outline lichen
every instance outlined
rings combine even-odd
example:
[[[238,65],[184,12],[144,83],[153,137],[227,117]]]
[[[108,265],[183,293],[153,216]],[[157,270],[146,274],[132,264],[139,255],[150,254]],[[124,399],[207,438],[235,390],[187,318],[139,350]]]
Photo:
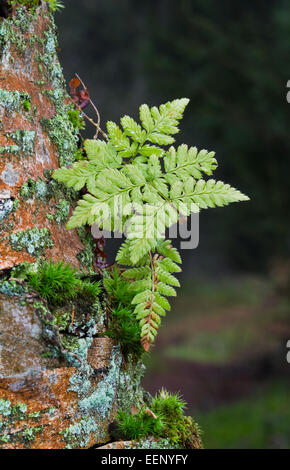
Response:
[[[81,447],[82,448],[86,447],[90,439],[92,432],[98,432],[98,427],[95,420],[91,417],[87,417],[71,425],[60,433],[64,439],[67,443],[66,448],[70,449],[77,448]]]
[[[104,419],[108,418],[112,408],[113,403],[115,399],[118,388],[119,380],[120,370],[122,359],[119,346],[113,346],[112,351],[111,358],[109,366],[109,372],[104,376],[102,381],[100,381],[97,387],[94,392],[90,395],[84,398],[79,402],[79,406],[82,411],[86,414],[92,410],[97,411],[103,420]]]
[[[148,439],[137,441],[136,442],[133,448],[136,449],[178,449],[181,447],[180,446],[172,444],[169,439],[164,439],[163,438],[156,440],[152,439]],[[132,447],[125,447],[125,449],[132,449]]]
[[[70,110],[70,105],[62,105],[63,109],[58,112],[54,117],[50,119],[44,118],[41,121],[42,127],[48,134],[53,143],[56,145],[59,159],[60,166],[66,166],[72,164],[74,160],[74,156],[77,151],[78,135],[75,130],[69,118],[67,112],[69,108]]]
[[[50,234],[49,230],[46,228],[40,228],[34,227],[25,231],[19,231],[15,233],[10,234],[9,238],[11,246],[15,251],[19,251],[26,250],[29,254],[33,256],[37,256],[43,254],[45,248],[51,248],[53,245]]]
[[[14,203],[12,199],[0,199],[0,222],[1,222],[13,211],[14,207]]]
[[[140,385],[141,380],[144,375],[146,369],[143,363],[140,361],[136,364],[132,358],[128,358],[125,370],[121,371],[120,376],[119,382],[118,399],[118,408],[123,411],[129,412],[133,404],[137,406],[144,402],[144,392]]]
[[[28,407],[26,403],[19,402],[14,404],[11,403],[10,400],[0,399],[0,442],[5,443],[9,442],[14,443],[23,443],[24,447],[29,447],[34,441],[38,433],[42,432],[43,426],[38,424],[42,418],[46,413],[49,417],[53,417],[55,411],[54,407],[45,408],[41,410],[33,412],[28,412]],[[36,424],[32,426],[27,424],[27,420],[31,420]]]
[[[19,149],[18,153],[20,152],[25,155],[32,155],[34,154],[35,146],[35,131],[21,130],[19,129],[14,132],[13,132],[6,134],[7,137],[12,139],[17,145]]]
[[[28,289],[27,286],[20,284],[13,280],[4,280],[0,282],[0,293],[2,293],[11,296],[15,296],[19,297],[23,296],[23,294],[27,292]]]
[[[5,89],[0,89],[0,106],[4,108],[7,115],[9,115],[15,111],[20,112],[23,110],[27,110],[27,108],[31,102],[31,97],[25,92],[4,90]],[[0,25],[0,41],[1,39],[1,23]]]
[[[94,258],[94,241],[92,235],[87,231],[85,227],[81,227],[77,229],[77,233],[80,239],[84,246],[84,249],[80,251],[77,255],[77,259],[78,259],[81,265],[85,267],[92,266]]]
[[[0,154],[6,156],[15,155],[19,154],[20,150],[21,150],[19,146],[17,145],[5,145],[0,147]]]

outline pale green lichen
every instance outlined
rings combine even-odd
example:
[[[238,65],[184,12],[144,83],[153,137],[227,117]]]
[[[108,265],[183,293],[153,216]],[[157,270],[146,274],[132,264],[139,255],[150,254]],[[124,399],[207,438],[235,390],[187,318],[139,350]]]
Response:
[[[61,199],[59,203],[55,205],[56,212],[55,213],[54,217],[57,224],[60,225],[65,222],[68,218],[70,210],[70,203],[64,199]]]
[[[11,296],[20,296],[18,297],[24,296],[22,295],[28,291],[27,286],[22,285],[13,280],[5,280],[0,282],[0,293],[2,293]]]
[[[17,145],[5,145],[0,147],[0,154],[6,156],[15,155],[19,154],[20,150],[21,150],[19,146]]]
[[[15,111],[20,112],[23,110],[27,110],[27,108],[31,102],[31,98],[26,92],[12,91],[0,89],[0,106],[4,108],[6,113],[8,115]],[[1,23],[0,25],[0,32],[1,30]]]
[[[162,438],[157,440],[151,439],[142,440],[138,442],[138,440],[135,444],[133,448],[136,449],[178,449],[181,447],[180,446],[172,444],[169,439],[164,439]],[[132,447],[127,446],[129,447],[125,447],[125,449],[132,449]]]
[[[133,404],[136,406],[141,405],[144,401],[144,392],[140,385],[141,380],[144,375],[146,369],[143,363],[140,361],[136,364],[130,356],[127,360],[126,369],[122,371],[121,370],[119,382],[118,399],[118,408],[126,412],[130,412],[131,408]]]
[[[21,231],[13,233],[9,236],[10,243],[13,250],[18,251],[26,250],[29,254],[33,256],[37,256],[43,254],[45,248],[51,248],[53,245],[50,234],[49,230],[46,228],[39,228],[35,227],[25,231]]]
[[[17,437],[18,439],[21,438],[26,442],[30,442],[30,443],[34,441],[36,437],[36,434],[40,433],[43,429],[43,426],[38,426],[40,427],[27,427],[23,432],[19,433]]]
[[[77,229],[77,233],[80,239],[84,246],[84,249],[80,251],[77,255],[77,257],[81,265],[85,267],[92,266],[92,265],[94,258],[94,242],[93,238],[89,232],[87,231],[85,227],[81,227]]]
[[[8,400],[0,399],[0,415],[7,416],[9,416],[11,413],[11,402]]]
[[[14,204],[13,200],[9,199],[0,199],[0,222],[2,222],[14,209]]]
[[[92,432],[98,432],[98,427],[95,421],[92,417],[88,417],[83,419],[82,420],[71,425],[59,434],[63,435],[64,439],[67,443],[66,448],[70,449],[77,448],[81,447],[82,448],[86,447],[90,439]]]
[[[25,155],[32,155],[34,154],[35,146],[35,131],[21,130],[19,129],[14,132],[13,132],[6,134],[7,137],[12,139],[17,145],[19,149],[19,150],[18,154],[20,152]]]
[[[114,346],[112,349],[111,359],[110,361],[108,374],[104,375],[103,379],[98,385],[94,392],[89,396],[82,399],[79,403],[79,407],[84,413],[88,413],[92,410],[97,411],[102,418],[103,419],[108,418],[112,408],[113,403],[115,399],[118,388],[119,380],[120,370],[122,359],[119,346]]]
[[[67,105],[63,105],[63,109],[56,114],[53,118],[49,119],[44,118],[40,121],[44,129],[48,134],[50,138],[56,146],[57,148],[60,166],[65,166],[73,163],[74,159],[74,155],[76,154],[78,149],[77,145],[78,141],[78,135],[75,130],[72,124],[67,115],[67,111],[71,107]]]

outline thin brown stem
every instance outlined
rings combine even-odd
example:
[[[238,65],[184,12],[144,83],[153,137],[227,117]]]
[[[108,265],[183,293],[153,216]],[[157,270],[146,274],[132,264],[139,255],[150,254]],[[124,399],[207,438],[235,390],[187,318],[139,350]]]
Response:
[[[74,101],[71,97],[69,97],[71,101],[79,110],[82,114],[101,134],[105,139],[106,140],[108,140],[108,136],[105,133],[99,126],[97,123],[96,123],[85,113],[84,112],[80,106],[76,103]]]
[[[98,121],[97,122],[96,126],[95,126],[97,130],[94,136],[94,139],[97,139],[99,131],[102,135],[107,137],[105,133],[101,130],[100,123],[101,123],[100,114],[98,110],[98,109],[93,102],[89,96],[88,99],[91,105],[96,113]],[[83,81],[77,73],[75,73],[76,76],[79,80],[84,89],[87,90],[87,88]]]

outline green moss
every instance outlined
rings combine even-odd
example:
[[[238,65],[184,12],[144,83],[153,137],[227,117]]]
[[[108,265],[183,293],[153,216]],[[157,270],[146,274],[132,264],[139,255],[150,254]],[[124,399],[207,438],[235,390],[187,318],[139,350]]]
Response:
[[[133,414],[127,413],[120,411],[117,417],[118,425],[118,429],[120,434],[120,438],[125,438],[130,440],[141,439],[145,438],[148,436],[153,436],[157,437],[161,436],[164,428],[163,418],[162,415],[158,415],[152,416],[144,407],[139,410],[137,414]]]
[[[36,7],[40,5],[41,4],[40,0],[10,0],[7,2],[11,5],[22,5],[33,10],[34,11]],[[58,0],[46,0],[46,2],[52,11],[62,10],[61,9],[65,7],[64,6],[62,1]]]
[[[53,245],[50,234],[49,230],[45,228],[39,228],[35,227],[25,231],[21,231],[13,233],[9,236],[10,243],[13,250],[18,251],[26,250],[30,255],[34,256],[38,256],[44,253],[44,248],[51,248]]]
[[[76,130],[84,130],[85,128],[85,123],[84,119],[80,116],[80,113],[78,109],[72,109],[68,111],[68,117],[73,126]]]
[[[86,280],[84,281],[79,278],[76,270],[69,265],[62,262],[56,263],[49,261],[41,264],[36,272],[32,272],[28,273],[27,278],[28,284],[35,290],[40,293],[41,297],[47,300],[50,305],[61,305],[72,299],[79,297],[86,304],[87,301],[95,302],[100,292],[100,288],[99,283]]]
[[[117,422],[114,428],[114,435],[121,439],[143,439],[150,436],[166,439],[172,446],[176,446],[180,448],[196,448],[201,446],[200,435],[200,430],[197,424],[189,417],[184,415],[185,402],[177,395],[171,394],[162,389],[161,393],[150,400],[149,406],[150,412],[146,411],[145,407],[140,407],[137,413],[133,415],[128,411],[120,411],[117,417]]]

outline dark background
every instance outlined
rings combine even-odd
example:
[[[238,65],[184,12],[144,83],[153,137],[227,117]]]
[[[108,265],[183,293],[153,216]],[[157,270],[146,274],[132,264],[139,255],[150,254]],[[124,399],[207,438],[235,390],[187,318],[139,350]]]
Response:
[[[202,212],[200,219],[200,244],[196,250],[184,252],[183,286],[161,333],[148,364],[146,387],[154,393],[162,384],[174,391],[179,390],[188,400],[191,412],[198,417],[205,430],[205,444],[214,447],[286,447],[290,445],[290,407],[287,400],[290,365],[286,364],[286,339],[290,338],[289,309],[290,264],[289,201],[290,140],[288,136],[290,121],[290,105],[286,101],[287,82],[290,77],[290,3],[282,0],[233,2],[229,0],[148,0],[144,2],[129,0],[68,0],[64,11],[56,16],[59,29],[60,58],[68,81],[77,71],[87,85],[92,98],[100,111],[103,125],[108,120],[118,120],[125,113],[137,118],[140,104],[158,105],[174,98],[187,97],[191,100],[186,112],[177,141],[216,151],[219,164],[215,177],[226,181],[249,196],[252,201]]]

